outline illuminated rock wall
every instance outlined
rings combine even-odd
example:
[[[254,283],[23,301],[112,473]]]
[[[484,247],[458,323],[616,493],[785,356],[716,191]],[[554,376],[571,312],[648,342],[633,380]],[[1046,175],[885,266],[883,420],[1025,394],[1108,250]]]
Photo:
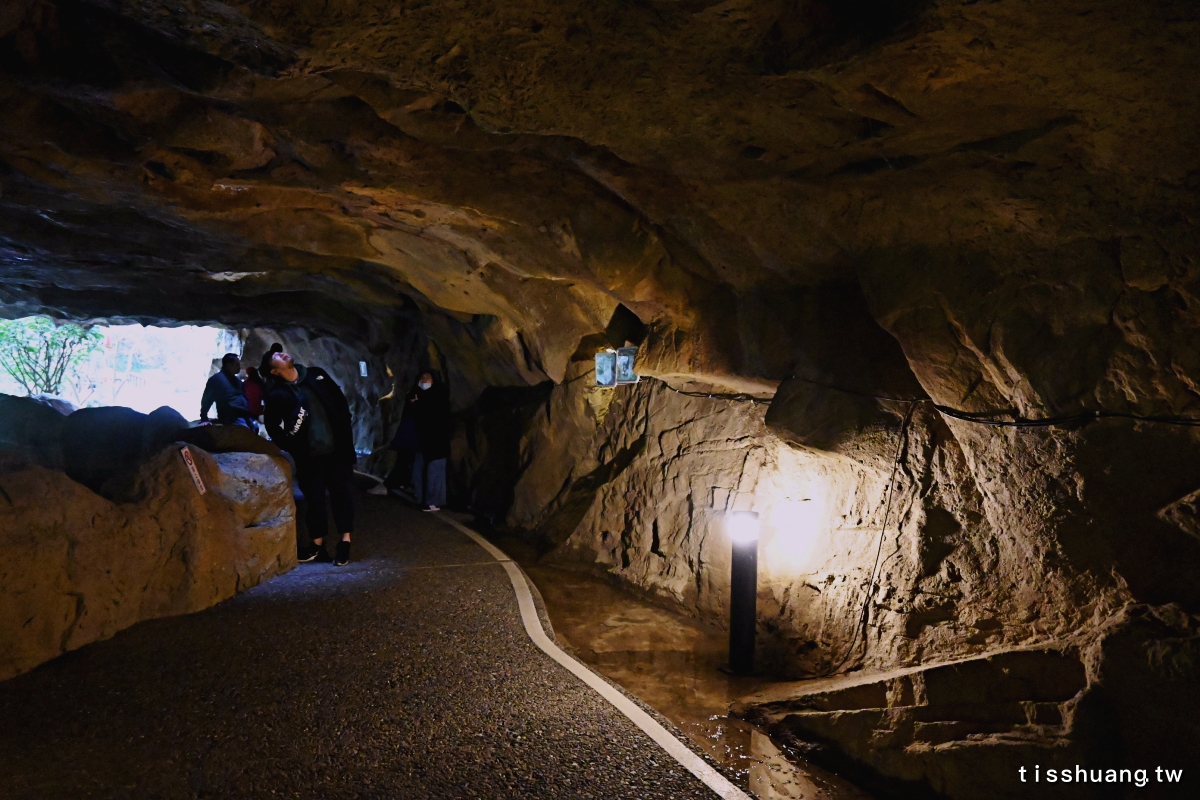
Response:
[[[766,403],[681,395],[655,379],[613,390],[592,387],[585,364],[577,364],[572,380],[553,390],[529,417],[519,447],[523,465],[506,525],[533,533],[555,561],[605,570],[628,584],[720,622],[727,612],[730,548],[721,520],[725,510],[757,510],[762,521],[759,606],[762,642],[774,668],[796,675],[823,672],[838,663],[881,667],[982,652],[1011,644],[1058,640],[1108,616],[1126,597],[1120,589],[1071,565],[1043,563],[1033,543],[1018,533],[992,527],[965,456],[939,416],[918,404],[900,440],[904,407],[895,404],[891,425],[864,432],[856,457],[792,445],[765,424]],[[871,611],[865,641],[856,624],[869,593]],[[887,487],[899,456],[889,512]],[[878,551],[877,589],[868,592]],[[885,510],[890,514],[886,533],[880,536]]]

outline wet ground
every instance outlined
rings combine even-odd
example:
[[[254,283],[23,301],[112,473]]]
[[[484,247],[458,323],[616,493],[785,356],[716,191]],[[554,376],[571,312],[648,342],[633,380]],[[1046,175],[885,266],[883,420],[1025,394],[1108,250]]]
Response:
[[[571,648],[576,656],[672,721],[706,752],[724,765],[726,774],[737,775],[739,784],[762,800],[869,800],[870,796],[843,779],[782,750],[770,738],[748,724],[727,714],[730,702],[770,685],[770,678],[729,676],[718,669],[727,661],[727,632],[639,598],[601,577],[584,572],[537,564],[532,551],[514,539],[497,542],[522,566],[541,592],[556,635]]]
[[[105,641],[86,646],[0,685],[0,799],[9,800],[108,798],[301,798],[312,800],[435,798],[651,799],[716,797],[613,707],[535,646],[522,626],[512,585],[501,565],[468,538],[431,515],[411,510],[392,498],[362,497],[352,563],[346,568],[311,563],[201,613],[141,623]]]

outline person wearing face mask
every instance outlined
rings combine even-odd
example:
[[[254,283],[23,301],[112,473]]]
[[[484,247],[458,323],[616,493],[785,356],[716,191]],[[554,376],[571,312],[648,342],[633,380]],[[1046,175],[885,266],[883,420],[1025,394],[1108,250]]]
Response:
[[[288,353],[273,349],[263,357],[261,374],[270,376],[264,399],[265,424],[270,439],[293,457],[296,467],[296,480],[307,502],[306,519],[312,546],[301,549],[298,558],[301,562],[330,560],[324,544],[327,528],[326,493],[340,537],[333,560],[335,566],[345,565],[349,560],[354,511],[351,487],[356,456],[349,405],[341,389],[323,369],[295,363]]]
[[[416,423],[417,449],[413,465],[413,490],[417,500],[423,510],[434,512],[441,510],[446,501],[446,466],[450,450],[451,426],[449,395],[444,384],[435,380],[432,372],[424,372],[419,378],[416,388],[407,400],[407,413],[412,413]]]

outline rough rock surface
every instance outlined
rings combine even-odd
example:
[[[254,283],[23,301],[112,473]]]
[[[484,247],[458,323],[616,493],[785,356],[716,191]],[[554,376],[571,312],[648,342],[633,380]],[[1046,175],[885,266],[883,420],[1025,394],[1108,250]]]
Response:
[[[1194,5],[1178,0],[1133,5],[1115,0],[1074,0],[1049,7],[1030,2],[705,2],[477,4],[277,1],[27,0],[9,6],[0,30],[6,116],[2,141],[6,303],[87,314],[315,325],[361,336],[378,316],[424,309],[444,350],[487,349],[495,380],[560,379],[579,338],[602,328],[622,302],[651,327],[646,370],[766,389],[786,377],[808,344],[799,334],[824,286],[863,296],[915,361],[930,347],[964,354],[959,382],[980,405],[1008,398],[1025,370],[1033,385],[1018,390],[1023,405],[1079,403],[1108,374],[1102,400],[1133,404],[1117,375],[1162,376],[1148,400],[1175,407],[1186,400],[1188,355],[1174,350],[1169,335],[1194,326],[1187,304],[1196,277],[1188,218],[1195,211],[1196,108],[1186,87],[1198,56],[1188,43],[1199,23]],[[1033,363],[1046,342],[1089,356]]]
[[[18,397],[0,393],[0,449],[18,454],[50,469],[63,469],[62,434],[64,415],[51,406],[31,398]]]
[[[1179,781],[1168,782],[1155,768],[1177,769],[1192,760],[1192,722],[1200,701],[1196,656],[1198,620],[1174,606],[1131,606],[1109,620],[1098,637],[1052,649],[1019,649],[936,665],[777,686],[735,704],[735,713],[748,717],[821,764],[855,775],[860,782],[887,793],[902,790],[905,797],[996,798],[1056,797],[1095,798],[1130,796],[1173,798],[1186,794]],[[1048,784],[1045,776],[1050,769],[1071,772],[1072,782]]]
[[[64,470],[68,476],[105,497],[120,500],[135,489],[129,484],[136,481],[143,463],[187,430],[188,424],[180,413],[169,407],[160,407],[148,415],[123,406],[81,408],[64,419],[61,430]]]
[[[509,446],[519,457],[507,472],[486,461],[499,440],[478,420],[458,442],[458,461],[477,471],[511,475],[509,506],[489,513],[509,528],[534,532],[552,559],[595,564],[631,584],[704,615],[721,619],[728,604],[729,545],[721,524],[726,511],[753,510],[762,514],[759,615],[774,668],[796,676],[861,665],[878,668],[1056,640],[1108,618],[1129,599],[1128,588],[1111,576],[1044,562],[1037,537],[992,525],[966,459],[943,420],[922,405],[915,406],[901,442],[900,425],[862,432],[850,454],[794,447],[765,424],[777,407],[749,400],[679,394],[658,380],[612,390],[593,388],[582,362],[576,375],[523,414],[524,434]],[[505,496],[492,482],[461,499],[487,513],[487,499]],[[856,623],[870,593],[871,613],[865,641]],[[889,508],[887,490],[896,454],[901,457]],[[868,593],[878,549],[877,590]],[[889,514],[887,533],[880,537],[885,512]]]
[[[117,504],[96,494],[57,471],[46,469],[10,453],[0,454],[0,546],[7,555],[0,569],[0,681],[66,652],[111,635],[141,620],[198,611],[292,568],[296,555],[294,510],[287,463],[264,454],[236,453],[210,455],[195,447],[190,448],[208,493],[200,496],[175,444],[143,464],[137,474],[137,502]]]
[[[1032,649],[1010,651],[992,656],[917,668],[774,688],[735,706],[735,711],[768,728],[780,739],[830,767],[855,774],[861,783],[887,791],[903,787],[907,798],[1030,797],[1043,787],[1033,787],[1033,765],[1056,770],[1093,760],[1078,743],[1066,735],[1071,712],[1086,682],[1085,667],[1074,653]],[[1055,796],[1094,797],[1089,786],[1053,787]],[[1020,766],[1028,770],[1027,782],[1020,781]]]
[[[467,422],[455,449],[457,491],[489,517],[538,539],[557,558],[594,564],[659,597],[720,617],[726,576],[716,512],[749,506],[764,512],[763,640],[783,670],[807,675],[839,667],[895,668],[1035,646],[1102,641],[1112,621],[1135,605],[1200,611],[1200,459],[1196,429],[1118,418],[1047,428],[996,428],[942,414],[932,404],[993,420],[1041,419],[1099,411],[1143,417],[1200,417],[1197,236],[1200,110],[1194,90],[1200,11],[1186,0],[791,1],[403,2],[379,0],[19,0],[0,11],[0,296],[3,313],[193,321],[306,330],[382,359],[403,385],[422,361],[444,368]],[[664,381],[602,393],[589,390],[586,363],[598,346],[639,342],[639,372]],[[671,389],[755,395],[763,405],[672,394]]]

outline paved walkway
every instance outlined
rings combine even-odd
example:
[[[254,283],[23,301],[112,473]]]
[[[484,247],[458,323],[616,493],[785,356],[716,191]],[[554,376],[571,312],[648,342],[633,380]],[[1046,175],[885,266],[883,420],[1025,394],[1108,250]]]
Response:
[[[501,564],[448,524],[387,498],[362,497],[354,560],[346,568],[309,564],[200,614],[147,622],[0,685],[0,797],[5,798],[402,798],[715,798],[714,794],[593,691],[532,644],[521,623],[513,587]]]

